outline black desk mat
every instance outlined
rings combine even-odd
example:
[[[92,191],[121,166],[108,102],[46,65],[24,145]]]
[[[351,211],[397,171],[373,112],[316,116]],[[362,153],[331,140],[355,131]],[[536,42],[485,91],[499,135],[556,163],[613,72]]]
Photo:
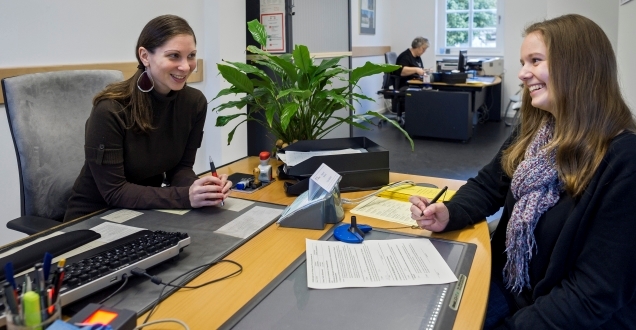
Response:
[[[250,237],[243,239],[214,232],[237,217],[247,212],[255,206],[259,206],[283,210],[285,206],[258,202],[252,204],[237,212],[215,207],[194,209],[183,215],[172,214],[155,210],[135,210],[144,214],[122,223],[123,225],[172,232],[186,232],[191,238],[191,244],[183,249],[177,258],[167,261],[146,270],[149,274],[160,277],[166,284],[180,275],[196,267],[222,259],[244,243],[274,222],[277,218],[262,227]],[[105,306],[135,311],[140,315],[149,310],[154,302],[158,297],[163,285],[155,285],[146,277],[132,276],[123,290],[104,303]],[[89,303],[96,303],[109,295],[119,287],[120,282],[66,306],[64,308],[68,314],[73,314],[80,310]],[[63,229],[64,232],[80,229],[89,229],[106,221],[101,218],[120,209],[112,209],[91,218]],[[166,288],[163,293],[168,295],[176,291],[176,288]],[[199,270],[195,275],[203,273],[207,268]]]
[[[454,324],[457,312],[449,307],[458,282],[448,284],[363,288],[325,289],[309,289],[307,285],[306,258],[304,253],[283,272],[224,324],[220,329],[407,329],[450,329]],[[476,250],[475,244],[430,238],[395,232],[374,229],[366,235],[365,239],[382,239],[415,238],[430,239],[458,278],[462,275],[468,276]],[[330,231],[323,239],[334,240]]]

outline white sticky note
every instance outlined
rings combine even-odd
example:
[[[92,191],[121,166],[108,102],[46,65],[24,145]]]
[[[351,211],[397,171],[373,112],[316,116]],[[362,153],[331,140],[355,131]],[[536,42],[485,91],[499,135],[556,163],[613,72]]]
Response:
[[[221,208],[232,211],[239,212],[247,207],[255,203],[252,201],[242,199],[234,198],[229,198],[224,201],[225,205]]]
[[[121,223],[125,222],[133,218],[143,214],[143,213],[136,211],[126,209],[122,209],[122,210],[117,211],[110,214],[100,218],[102,219],[114,222]]]
[[[246,238],[253,234],[282,213],[282,209],[276,209],[259,206],[256,206],[251,209],[220,228],[215,232],[239,238]]]
[[[189,209],[155,209],[155,211],[156,211],[173,214],[178,215],[183,215],[189,212],[191,210]]]

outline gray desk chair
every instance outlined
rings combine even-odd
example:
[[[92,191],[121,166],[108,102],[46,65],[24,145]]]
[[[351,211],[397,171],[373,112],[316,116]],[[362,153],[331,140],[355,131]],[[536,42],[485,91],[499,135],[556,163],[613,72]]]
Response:
[[[400,102],[404,102],[404,93],[399,91],[399,77],[390,73],[384,73],[382,87],[377,93],[383,96],[385,100],[385,108],[387,111],[386,117],[390,119],[394,120],[403,126],[404,124],[404,119],[399,110]],[[385,62],[388,64],[396,64],[397,54],[394,52],[387,52],[385,55]]]
[[[30,74],[2,79],[3,92],[7,117],[16,152],[20,179],[21,217],[8,222],[7,227],[30,235],[60,224],[63,218],[73,185],[84,163],[84,141],[85,123],[92,109],[92,98],[109,84],[123,80],[123,72],[110,70],[83,70],[81,71],[62,71]]]
[[[504,113],[504,120],[505,126],[509,126],[516,125],[519,115],[519,110],[521,106],[522,100],[522,96],[521,92],[523,89],[523,85],[520,85],[520,88],[514,95],[510,96],[510,99],[508,104]],[[514,111],[516,111],[511,121],[509,123],[507,120],[507,114],[510,109]]]

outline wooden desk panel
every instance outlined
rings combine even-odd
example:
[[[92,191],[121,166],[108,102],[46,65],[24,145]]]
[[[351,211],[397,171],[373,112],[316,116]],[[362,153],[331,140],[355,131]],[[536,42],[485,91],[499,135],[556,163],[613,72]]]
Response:
[[[330,224],[323,230],[315,230],[284,228],[273,224],[227,257],[243,266],[243,273],[236,277],[195,290],[180,290],[161,303],[151,320],[167,318],[177,318],[187,323],[191,329],[216,329],[235,313],[305,251],[305,238],[318,239],[330,229]],[[424,230],[403,229],[399,231],[425,236],[429,236],[472,243],[478,246],[455,323],[454,329],[481,329],[484,320],[490,277],[490,242],[487,224],[485,221],[461,231],[442,234],[432,234]],[[277,181],[257,192],[250,194],[231,192],[234,197],[287,205],[296,198],[285,196],[281,182]],[[390,173],[390,181],[410,180],[429,183],[455,190],[462,185],[463,181],[426,177],[395,173]],[[249,157],[218,169],[216,172],[228,174],[235,172],[251,173],[251,169],[258,165],[258,157]],[[200,284],[232,272],[236,266],[228,264],[220,264],[205,272],[190,283],[194,285]],[[359,222],[378,227],[398,227],[399,225],[381,220],[359,216]],[[165,323],[146,327],[146,329],[181,329],[180,325]],[[370,192],[344,192],[342,197],[353,198],[366,195]],[[345,205],[345,221],[349,222],[351,205]],[[142,315],[138,320],[139,325],[147,315]]]

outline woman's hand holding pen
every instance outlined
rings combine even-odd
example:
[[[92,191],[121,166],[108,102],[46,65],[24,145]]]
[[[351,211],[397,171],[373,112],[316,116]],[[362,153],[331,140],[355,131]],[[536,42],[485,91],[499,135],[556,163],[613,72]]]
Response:
[[[226,199],[229,197],[232,182],[227,179],[227,174],[223,174],[218,177],[209,176],[205,176],[193,182],[189,190],[189,196],[192,209],[207,206],[213,206],[221,204]]]
[[[447,208],[444,203],[430,203],[427,198],[419,196],[410,196],[409,201],[413,204],[411,207],[411,218],[415,220],[420,228],[435,232],[439,232],[445,229],[449,221],[449,213]]]

